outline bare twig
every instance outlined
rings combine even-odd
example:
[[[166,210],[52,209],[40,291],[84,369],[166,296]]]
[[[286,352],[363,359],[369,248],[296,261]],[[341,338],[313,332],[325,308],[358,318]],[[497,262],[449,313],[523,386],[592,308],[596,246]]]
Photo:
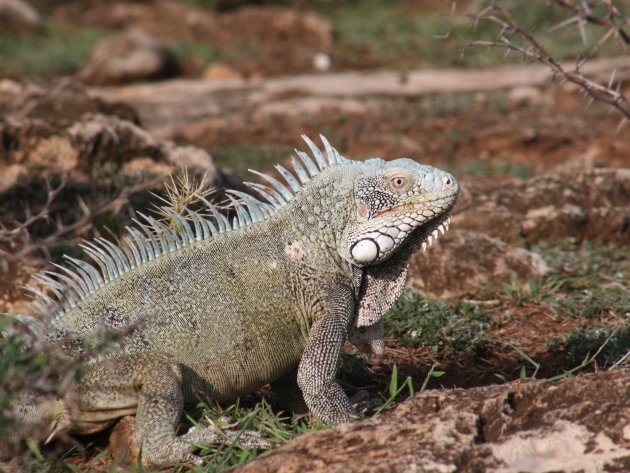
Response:
[[[35,252],[47,248],[60,238],[90,224],[95,218],[108,212],[119,213],[122,207],[128,204],[130,197],[135,194],[154,187],[161,183],[162,178],[158,178],[123,189],[116,198],[95,209],[91,209],[84,203],[80,201],[79,204],[83,212],[83,216],[74,222],[68,225],[59,224],[57,230],[39,241],[28,244],[16,252],[10,252],[0,249],[0,265],[6,267],[7,264],[14,263]],[[51,204],[63,186],[60,186],[49,191],[47,200],[41,211],[14,229],[0,231],[0,238],[10,241],[19,233],[24,231],[36,221],[48,218]]]
[[[51,206],[59,193],[65,187],[67,180],[64,175],[60,184],[55,188],[51,188],[48,180],[46,180],[46,185],[48,189],[47,198],[41,210],[35,214],[29,217],[17,227],[10,229],[5,228],[0,225],[0,243],[9,243],[15,241],[19,234],[25,231],[35,223],[41,220],[45,220],[49,219]]]
[[[583,70],[585,62],[593,53],[597,49],[613,35],[618,36],[621,40],[623,49],[630,43],[630,36],[624,29],[622,25],[630,25],[630,20],[624,16],[613,4],[612,0],[598,0],[608,6],[608,18],[602,18],[594,15],[591,9],[585,1],[578,6],[569,0],[552,0],[555,4],[569,11],[576,16],[559,24],[563,26],[575,23],[582,29],[585,23],[593,24],[607,29],[584,59],[577,60],[574,69],[569,69],[553,57],[534,35],[518,24],[509,10],[496,4],[491,5],[475,15],[465,15],[472,18],[476,24],[482,21],[490,22],[496,24],[500,29],[497,39],[488,41],[481,40],[473,42],[468,46],[497,47],[520,53],[524,58],[547,65],[552,71],[554,78],[558,77],[564,82],[570,82],[578,85],[585,95],[591,98],[608,104],[621,113],[623,117],[620,126],[630,118],[630,103],[622,91],[620,83],[615,83],[615,76],[616,70],[613,70],[607,84],[601,84],[585,76]],[[584,31],[581,36],[586,40]]]

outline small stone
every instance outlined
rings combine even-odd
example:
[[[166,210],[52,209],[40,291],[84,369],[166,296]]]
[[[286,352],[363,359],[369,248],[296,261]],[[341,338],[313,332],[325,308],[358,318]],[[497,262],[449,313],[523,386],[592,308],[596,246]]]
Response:
[[[124,164],[122,168],[122,174],[131,177],[135,177],[148,175],[153,176],[169,176],[174,170],[174,168],[165,163],[159,163],[147,157],[138,158]]]
[[[121,34],[106,38],[96,43],[92,51],[89,61],[78,74],[79,78],[85,82],[96,85],[112,85],[137,81],[167,78],[177,75],[180,71],[180,67],[176,58],[166,44],[140,30],[131,30]]]
[[[202,76],[203,79],[211,81],[220,80],[232,80],[241,79],[240,73],[228,65],[221,63],[212,63],[203,71]]]
[[[20,164],[14,164],[6,166],[0,164],[0,194],[6,191],[15,185],[18,181],[19,177],[27,174],[27,168]]]
[[[321,52],[314,55],[313,60],[313,66],[316,70],[321,72],[329,70],[331,65],[331,59],[329,55],[325,53]]]
[[[140,454],[140,449],[135,437],[135,416],[125,416],[116,424],[111,433],[109,439],[109,453],[113,458],[119,462],[129,462],[138,461]]]
[[[29,34],[33,32],[42,25],[42,20],[40,15],[34,7],[24,0],[0,0],[0,30],[5,34]]]

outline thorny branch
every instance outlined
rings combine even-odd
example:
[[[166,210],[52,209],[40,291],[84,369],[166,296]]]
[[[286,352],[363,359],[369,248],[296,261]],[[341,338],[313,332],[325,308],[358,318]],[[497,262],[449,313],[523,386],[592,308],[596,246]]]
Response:
[[[109,212],[116,214],[128,203],[131,196],[137,193],[157,186],[162,181],[161,177],[146,182],[140,183],[122,190],[117,197],[95,209],[90,209],[82,200],[78,201],[84,215],[69,225],[58,224],[56,231],[44,238],[36,242],[29,243],[16,252],[11,252],[0,249],[0,270],[6,271],[8,264],[14,263],[35,252],[47,248],[60,238],[90,224],[97,217]],[[35,222],[49,218],[51,207],[57,196],[66,184],[65,178],[58,187],[49,190],[46,201],[41,210],[13,229],[0,228],[0,243],[9,243],[14,241],[21,235],[28,234],[28,230]]]
[[[552,3],[571,12],[573,16],[557,25],[553,29],[565,27],[571,24],[576,24],[580,31],[583,41],[587,42],[585,24],[595,25],[606,30],[584,58],[577,61],[574,69],[569,69],[552,56],[542,44],[528,31],[518,23],[507,9],[494,3],[475,15],[469,15],[476,23],[483,21],[494,23],[500,27],[497,39],[492,41],[474,41],[469,47],[481,46],[502,48],[520,53],[526,58],[546,65],[552,70],[554,78],[560,77],[563,82],[567,81],[578,85],[584,94],[592,100],[597,100],[608,104],[620,112],[623,117],[618,129],[626,120],[630,119],[630,103],[621,89],[621,83],[615,83],[616,69],[612,71],[609,81],[604,85],[586,77],[583,71],[584,64],[599,48],[613,36],[618,36],[623,50],[630,46],[630,33],[623,28],[630,26],[630,19],[624,16],[620,10],[614,6],[613,0],[600,0],[596,3],[607,6],[608,17],[596,16],[588,2],[584,0],[578,5],[571,0],[551,0]],[[522,40],[523,44],[517,43],[516,39]]]

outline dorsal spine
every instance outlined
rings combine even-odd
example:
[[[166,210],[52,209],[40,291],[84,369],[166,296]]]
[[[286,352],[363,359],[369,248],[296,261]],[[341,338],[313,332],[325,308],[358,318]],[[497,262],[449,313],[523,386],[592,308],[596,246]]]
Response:
[[[184,209],[185,216],[170,207],[161,207],[162,212],[176,223],[176,229],[153,217],[138,212],[143,221],[134,220],[138,228],[126,227],[128,235],[124,236],[122,244],[118,246],[102,237],[91,241],[85,241],[80,245],[92,260],[93,264],[63,255],[69,267],[54,264],[58,271],[47,271],[34,277],[52,293],[52,297],[31,285],[25,287],[34,297],[33,309],[44,319],[53,322],[75,307],[84,299],[117,278],[163,255],[191,245],[198,241],[205,240],[267,219],[302,193],[305,185],[329,168],[357,163],[345,158],[333,148],[325,137],[320,135],[325,150],[325,154],[307,136],[301,135],[312,153],[312,157],[303,152],[296,150],[299,160],[292,159],[293,174],[279,164],[274,167],[284,179],[287,185],[270,175],[251,170],[270,185],[248,182],[244,183],[261,195],[267,202],[261,201],[245,193],[234,190],[226,191],[235,213],[232,223],[212,204],[205,197],[200,198],[212,215],[212,220],[189,208]]]

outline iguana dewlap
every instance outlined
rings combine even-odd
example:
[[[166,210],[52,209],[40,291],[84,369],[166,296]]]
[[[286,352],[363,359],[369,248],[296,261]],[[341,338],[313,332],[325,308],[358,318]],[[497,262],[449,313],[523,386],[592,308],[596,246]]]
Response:
[[[259,174],[269,185],[249,184],[264,197],[262,201],[232,190],[234,219],[229,220],[208,202],[209,219],[190,209],[181,214],[169,208],[170,223],[146,216],[128,234],[120,248],[102,239],[83,245],[93,263],[68,258],[69,267],[37,277],[50,289],[50,297],[36,290],[38,310],[46,321],[45,333],[48,343],[59,346],[64,356],[76,357],[87,349],[85,338],[98,341],[112,332],[125,331],[110,350],[89,358],[80,380],[64,399],[50,401],[24,400],[16,411],[22,421],[41,419],[51,422],[52,434],[64,428],[80,434],[103,430],[124,415],[136,413],[136,434],[145,464],[161,465],[194,458],[192,444],[218,439],[212,429],[198,429],[178,438],[175,433],[185,402],[195,402],[200,395],[227,403],[268,383],[290,404],[300,405],[299,394],[310,412],[327,422],[342,423],[356,415],[348,398],[334,378],[342,346],[347,338],[366,351],[383,351],[382,317],[403,289],[408,258],[446,230],[460,187],[451,174],[407,159],[354,161],[344,158],[322,137],[324,153],[306,137],[312,156],[298,151],[292,173],[276,165],[285,183],[269,175]]]

